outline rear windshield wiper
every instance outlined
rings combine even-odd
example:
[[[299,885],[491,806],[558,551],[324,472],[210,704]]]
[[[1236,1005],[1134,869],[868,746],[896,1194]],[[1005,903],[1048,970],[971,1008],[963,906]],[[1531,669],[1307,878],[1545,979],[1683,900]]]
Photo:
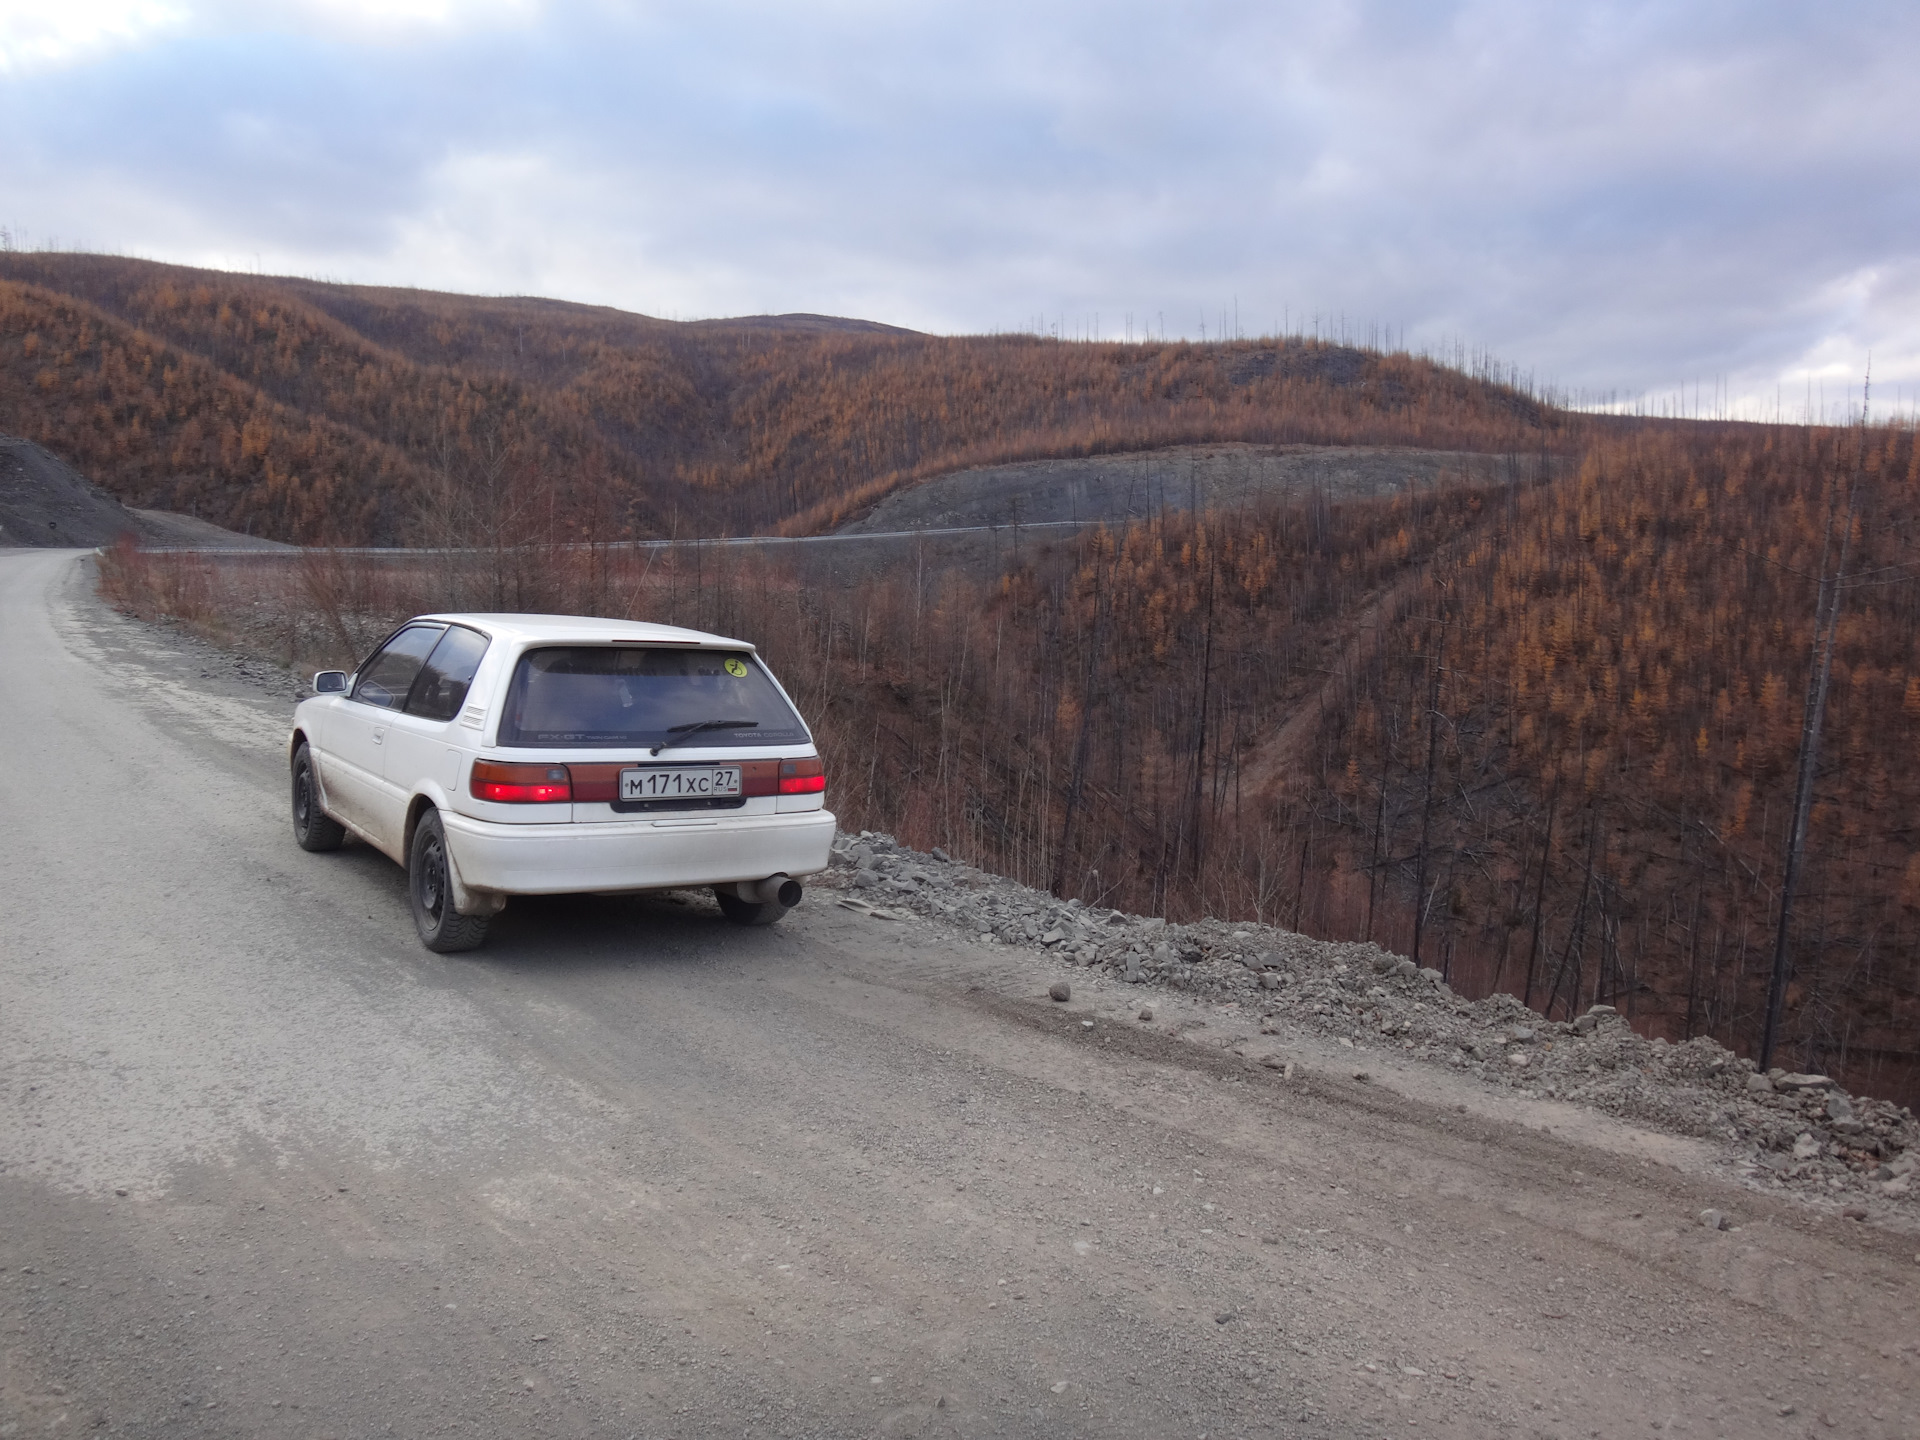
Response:
[[[669,739],[662,740],[651,749],[650,754],[656,756],[669,747],[683,742],[702,732],[711,730],[757,728],[759,721],[751,719],[712,719],[673,726],[668,728]]]

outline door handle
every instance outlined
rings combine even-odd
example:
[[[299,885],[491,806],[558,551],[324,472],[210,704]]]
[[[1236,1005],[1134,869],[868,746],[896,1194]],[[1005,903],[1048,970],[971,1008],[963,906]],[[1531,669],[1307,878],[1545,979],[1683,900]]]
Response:
[[[385,727],[374,728],[372,735],[373,743],[382,745],[386,731]]]

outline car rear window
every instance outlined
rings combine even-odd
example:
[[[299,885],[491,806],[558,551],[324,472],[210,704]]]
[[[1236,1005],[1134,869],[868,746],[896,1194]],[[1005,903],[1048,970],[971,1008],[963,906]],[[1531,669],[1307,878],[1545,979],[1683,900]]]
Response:
[[[585,646],[540,648],[525,653],[516,666],[502,719],[499,740],[504,746],[649,746],[669,740],[689,745],[751,746],[795,743],[809,738],[804,725],[753,654],[713,649]],[[687,729],[715,721],[747,722],[691,732]]]

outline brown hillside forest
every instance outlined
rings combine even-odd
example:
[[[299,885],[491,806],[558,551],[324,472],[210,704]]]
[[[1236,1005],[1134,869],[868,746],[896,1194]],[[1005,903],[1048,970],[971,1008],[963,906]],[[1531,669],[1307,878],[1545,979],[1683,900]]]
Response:
[[[1837,597],[1824,728],[1787,941],[1790,972],[1775,1064],[1836,1074],[1857,1091],[1920,1101],[1920,455],[1911,430],[1596,421],[1426,362],[1302,342],[1128,347],[1009,338],[942,341],[879,330],[679,325],[533,301],[487,301],[195,275],[88,258],[47,284],[68,258],[7,256],[1,343],[16,377],[25,334],[64,337],[52,383],[9,381],[0,427],[39,436],[130,498],[180,504],[152,453],[199,423],[202,486],[263,529],[306,484],[332,486],[305,538],[464,537],[468,556],[110,554],[102,569],[110,596],[299,665],[351,660],[404,614],[465,605],[642,616],[740,635],[762,645],[817,729],[843,825],[884,829],[1068,896],[1165,915],[1256,919],[1417,955],[1469,995],[1506,989],[1558,1018],[1598,1001],[1618,1005],[1645,1034],[1712,1035],[1750,1055],[1761,1047],[1823,593]],[[1574,459],[1512,468],[1508,484],[1165,515],[1034,545],[991,573],[911,562],[842,584],[773,550],[605,547],[591,517],[624,513],[628,530],[821,529],[910,478],[970,463],[1193,440],[1246,438],[1419,444]],[[60,387],[143,366],[176,372],[123,412]],[[270,349],[218,335],[243,321],[239,297],[252,286],[288,297]],[[265,448],[215,430],[222,406],[271,420]],[[58,403],[95,416],[97,453],[50,424]],[[588,455],[609,498],[531,455]],[[490,530],[436,513],[493,504],[522,518]],[[327,454],[329,475],[241,463]],[[168,323],[126,318],[172,287]],[[364,529],[328,528],[360,495]],[[527,315],[526,355],[500,326]],[[146,445],[115,429],[150,413]]]
[[[1561,417],[1516,389],[1411,357],[1318,343],[1080,345],[1024,336],[939,337],[812,316],[683,323],[540,299],[492,299],[221,273],[105,256],[0,251],[0,426],[52,449],[129,504],[177,510],[269,539],[342,545],[592,541],[665,536],[827,531],[904,483],[972,465],[1223,440],[1529,451],[1557,434]]]

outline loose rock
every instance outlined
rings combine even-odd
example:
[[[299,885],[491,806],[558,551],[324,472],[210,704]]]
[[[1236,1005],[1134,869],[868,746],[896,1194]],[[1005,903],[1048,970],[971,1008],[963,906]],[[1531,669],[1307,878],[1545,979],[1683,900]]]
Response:
[[[1792,1091],[1832,1088],[1834,1082],[1824,1075],[1810,1074],[1785,1073],[1772,1077],[1777,1090]]]
[[[1048,993],[1052,1001],[1064,1003],[1071,999],[1071,987],[1068,981],[1062,980],[1053,983],[1050,987]]]
[[[1612,1006],[1597,1004],[1569,1023],[1550,1022],[1507,993],[1469,1002],[1454,994],[1435,972],[1370,944],[1316,941],[1269,926],[1206,919],[1176,924],[1055,897],[948,859],[912,851],[884,834],[837,838],[831,869],[816,880],[860,913],[892,921],[929,923],[1037,957],[1047,952],[1094,972],[1085,983],[1159,985],[1219,1004],[1266,1035],[1306,1033],[1351,1046],[1377,1035],[1416,1061],[1451,1067],[1472,1083],[1587,1108],[1722,1146],[1749,1186],[1798,1191],[1836,1205],[1865,1199],[1920,1216],[1912,1158],[1920,1149],[1920,1122],[1902,1106],[1845,1094],[1828,1076],[1758,1069],[1708,1037],[1663,1040],[1638,1034]],[[887,909],[874,905],[873,887],[885,888]],[[1134,1005],[1144,1024],[1153,1007]]]

